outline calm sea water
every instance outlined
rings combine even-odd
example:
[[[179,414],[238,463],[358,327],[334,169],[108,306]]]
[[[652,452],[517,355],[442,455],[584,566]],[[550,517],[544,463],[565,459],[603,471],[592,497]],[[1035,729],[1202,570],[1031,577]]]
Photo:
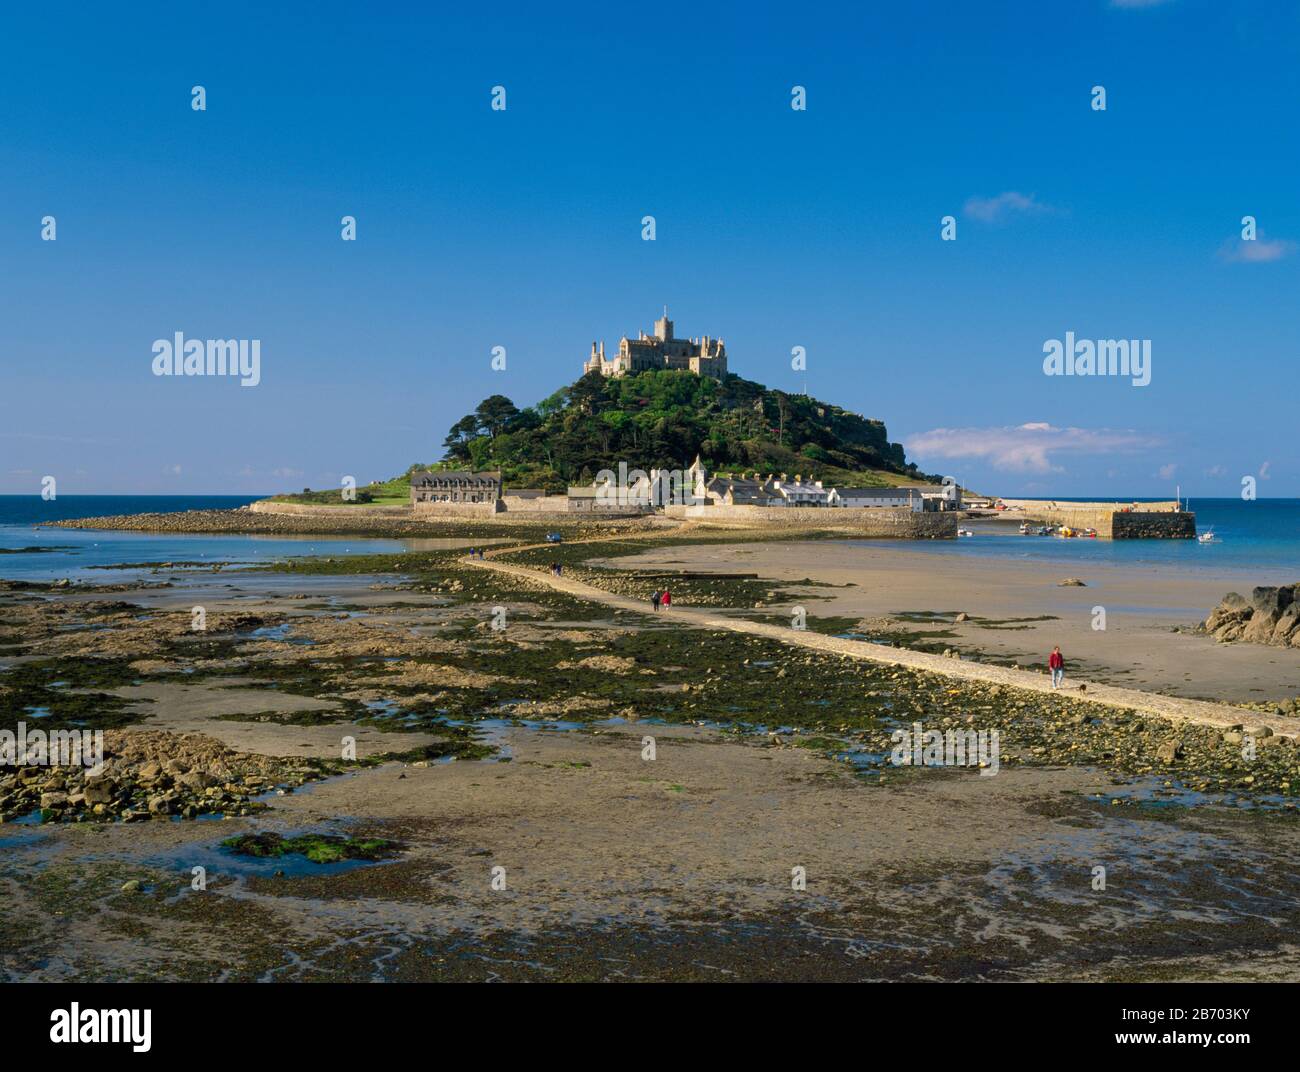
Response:
[[[259,562],[298,555],[384,553],[446,545],[439,541],[310,536],[188,535],[35,528],[41,521],[133,513],[235,508],[255,500],[255,496],[62,496],[48,503],[37,496],[0,496],[0,549],[58,545],[67,549],[50,553],[0,554],[0,578],[45,579],[77,575],[90,566],[126,562],[205,561]],[[1211,528],[1222,542],[1207,545],[1181,540],[1114,541],[1020,536],[1017,523],[971,522],[975,536],[954,541],[898,541],[906,550],[945,555],[966,555],[1058,562],[1065,567],[1095,563],[1169,566],[1207,572],[1260,575],[1262,581],[1300,581],[1300,499],[1205,499],[1191,501],[1200,532]],[[115,574],[95,570],[91,575],[105,580]],[[892,541],[870,541],[873,548]]]
[[[234,509],[263,496],[62,496],[48,502],[37,496],[0,496],[0,578],[35,580],[78,577],[105,582],[125,576],[121,573],[96,569],[87,572],[88,567],[128,563],[191,561],[254,563],[313,554],[336,556],[344,554],[391,553],[440,544],[444,541],[375,539],[354,537],[173,534],[38,528],[40,522],[112,515],[210,509]],[[53,546],[61,549],[39,553],[3,553],[4,549]]]
[[[1300,499],[1258,499],[1249,503],[1238,498],[1192,500],[1189,507],[1196,515],[1198,532],[1212,531],[1220,542],[1208,544],[1185,540],[1112,540],[1023,536],[1018,533],[1019,522],[977,521],[966,524],[976,535],[954,541],[906,541],[900,545],[928,553],[1036,560],[1083,566],[1091,563],[1182,568],[1210,573],[1258,574],[1274,583],[1300,581]]]

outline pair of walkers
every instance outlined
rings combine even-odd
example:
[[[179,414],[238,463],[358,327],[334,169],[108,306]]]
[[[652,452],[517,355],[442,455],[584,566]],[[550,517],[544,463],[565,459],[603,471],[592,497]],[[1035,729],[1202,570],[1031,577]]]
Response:
[[[671,594],[669,590],[665,589],[663,590],[657,590],[652,594],[651,599],[653,608],[656,612],[663,607],[667,607],[671,606]]]

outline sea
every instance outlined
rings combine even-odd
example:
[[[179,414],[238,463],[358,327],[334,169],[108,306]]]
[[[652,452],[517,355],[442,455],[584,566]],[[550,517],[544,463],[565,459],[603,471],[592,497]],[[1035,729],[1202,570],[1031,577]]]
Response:
[[[951,541],[896,541],[911,550],[937,554],[960,555],[1058,563],[1063,567],[1085,567],[1090,564],[1183,569],[1209,575],[1227,574],[1260,575],[1260,583],[1300,583],[1300,498],[1259,498],[1248,502],[1239,498],[1192,499],[1185,507],[1196,515],[1197,533],[1213,532],[1214,542],[1157,539],[1119,540],[1020,535],[1020,520],[978,520],[962,523],[975,535]],[[1157,500],[1129,499],[1121,500],[1057,498],[1058,502],[1080,501],[1128,504]]]
[[[49,580],[63,577],[108,580],[115,572],[88,568],[128,563],[195,561],[257,563],[297,556],[402,552],[449,545],[447,541],[354,537],[152,533],[40,528],[43,521],[138,513],[237,508],[264,496],[117,496],[63,495],[47,502],[38,495],[0,496],[0,579]],[[873,548],[894,542],[906,550],[934,554],[1048,561],[1068,568],[1100,564],[1170,567],[1214,574],[1261,574],[1261,583],[1300,582],[1300,499],[1264,498],[1253,500],[1209,498],[1190,501],[1199,532],[1212,531],[1217,541],[1068,539],[1019,535],[1017,521],[973,521],[964,524],[975,536],[943,541],[868,541]],[[43,552],[5,553],[29,547],[53,548]]]
[[[65,578],[106,583],[127,578],[138,571],[117,571],[101,568],[128,563],[199,562],[254,564],[300,556],[393,553],[447,546],[451,541],[413,539],[409,540],[360,537],[153,533],[40,527],[42,522],[130,514],[237,508],[267,496],[137,496],[61,495],[47,502],[38,495],[0,495],[0,579],[38,581]]]

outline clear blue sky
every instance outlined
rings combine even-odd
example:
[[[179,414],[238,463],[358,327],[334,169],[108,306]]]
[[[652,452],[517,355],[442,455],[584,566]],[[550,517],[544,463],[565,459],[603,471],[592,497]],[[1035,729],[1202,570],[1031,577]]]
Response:
[[[924,468],[1006,494],[1236,495],[1243,475],[1261,476],[1260,495],[1300,495],[1297,352],[1300,335],[1300,6],[1294,3],[1028,1],[1011,3],[868,4],[312,5],[6,5],[0,31],[0,492],[38,492],[41,475],[56,475],[61,492],[263,492],[378,478],[438,457],[447,426],[492,392],[529,405],[576,377],[591,341],[647,329],[665,303],[682,334],[723,336],[734,372],[879,417]],[[174,334],[262,340],[261,385],[153,376],[152,343]],[[1152,383],[1044,376],[1042,344],[1065,335],[1152,339]],[[1242,216],[1258,218],[1259,242],[1240,243]],[[358,241],[340,241],[341,216],[357,217]],[[957,217],[958,241],[940,242],[940,219]],[[795,345],[808,350],[806,377],[788,365]],[[807,87],[807,111],[790,109],[791,86]],[[645,214],[657,217],[657,242],[640,239]],[[207,111],[190,109],[193,85],[207,88]],[[506,86],[506,111],[489,108],[493,85]],[[57,241],[40,240],[45,215],[57,217]],[[1106,86],[1107,111],[1092,110],[1090,89]],[[488,365],[496,345],[507,347],[506,372]]]

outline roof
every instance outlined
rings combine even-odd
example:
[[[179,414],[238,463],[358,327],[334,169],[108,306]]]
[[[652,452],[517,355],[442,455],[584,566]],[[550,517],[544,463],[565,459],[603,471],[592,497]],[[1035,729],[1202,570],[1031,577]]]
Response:
[[[902,487],[883,487],[849,488],[836,487],[834,490],[841,496],[868,497],[889,497],[912,494],[920,490],[916,488]]]
[[[468,471],[440,470],[425,470],[415,470],[410,476],[413,482],[419,478],[427,478],[431,480],[452,481],[493,481],[500,484],[501,476],[501,471],[472,472]]]

